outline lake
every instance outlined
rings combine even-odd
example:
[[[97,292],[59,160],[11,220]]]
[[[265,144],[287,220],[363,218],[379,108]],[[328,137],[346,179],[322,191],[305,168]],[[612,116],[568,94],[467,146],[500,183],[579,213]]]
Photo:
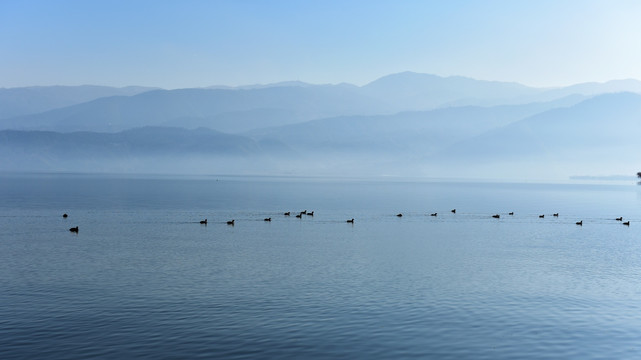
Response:
[[[191,177],[60,174],[0,174],[0,359],[121,359],[126,358],[171,359],[214,358],[237,359],[275,358],[280,359],[526,359],[559,358],[569,359],[638,358],[641,348],[641,187],[630,183],[518,183],[396,179],[336,179],[212,176]],[[306,209],[315,215],[293,216]],[[614,220],[621,215],[630,225]],[[68,231],[78,225],[78,234]]]

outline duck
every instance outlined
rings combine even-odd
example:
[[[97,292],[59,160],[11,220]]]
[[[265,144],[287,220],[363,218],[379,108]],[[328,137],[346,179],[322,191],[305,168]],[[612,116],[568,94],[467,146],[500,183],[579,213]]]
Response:
[[[62,216],[63,218],[67,218],[68,216],[67,212],[66,214],[65,212]]]
[[[303,210],[305,211],[300,212],[300,214],[307,214],[307,210]]]
[[[621,221],[624,219],[621,217],[619,217],[614,219],[617,221]]]
[[[78,233],[79,229],[77,225],[76,227],[73,227],[68,230],[71,232],[73,232]]]
[[[433,217],[437,216],[437,213],[433,213],[431,214],[429,215],[431,216],[435,216]]]
[[[290,216],[290,212],[286,212],[282,215],[286,216]]]
[[[404,214],[400,213],[395,216],[399,217],[402,217],[403,215]]]
[[[493,218],[498,218],[496,219],[500,218],[500,215],[499,214],[492,215]]]
[[[203,219],[205,220],[201,220],[200,223],[201,224],[205,224],[206,226],[207,222],[207,219]]]
[[[629,226],[630,225],[630,221],[626,221],[626,222],[621,223],[626,226]]]
[[[226,222],[228,223],[226,224],[230,225],[234,225],[235,224],[235,220],[231,220]]]
[[[554,217],[558,217],[559,215],[559,213],[554,213],[553,215]]]
[[[354,219],[352,217],[352,219],[345,221],[348,223],[354,223]]]
[[[576,222],[576,225],[582,226],[582,222],[583,224],[582,220],[578,222]]]
[[[513,216],[514,214],[514,212],[509,212],[508,215]]]
[[[456,209],[452,209],[451,212],[452,213],[456,213]]]
[[[302,213],[300,213],[296,215],[296,218],[302,218]]]
[[[271,222],[271,217],[269,218],[265,218],[264,221],[269,222]]]
[[[538,218],[544,218],[545,215],[543,214],[538,216],[540,217]]]
[[[310,211],[312,212],[307,212],[306,215],[310,216],[314,216],[314,211]]]

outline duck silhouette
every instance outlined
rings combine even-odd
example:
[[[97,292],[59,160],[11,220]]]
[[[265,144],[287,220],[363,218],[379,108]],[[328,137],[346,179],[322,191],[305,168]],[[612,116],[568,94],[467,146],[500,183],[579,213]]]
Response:
[[[354,223],[354,219],[352,217],[352,219],[345,221],[348,223]]]
[[[226,224],[231,225],[235,225],[235,220],[231,220],[226,222],[228,223]]]
[[[269,218],[265,218],[264,221],[269,222],[271,222],[271,217]]]
[[[576,222],[576,225],[582,226],[583,223],[582,220],[578,222]]]
[[[201,224],[207,225],[207,219],[203,219],[205,220],[201,220],[200,223]]]
[[[73,227],[68,230],[75,233],[78,233],[79,229],[77,225],[76,227]]]
[[[499,214],[492,215],[493,218],[498,218],[496,219],[500,218],[500,215]]]

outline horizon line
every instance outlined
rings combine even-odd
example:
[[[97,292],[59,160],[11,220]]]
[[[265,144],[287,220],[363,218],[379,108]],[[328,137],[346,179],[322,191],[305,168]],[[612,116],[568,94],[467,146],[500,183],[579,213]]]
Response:
[[[104,87],[122,89],[139,87],[160,90],[202,89],[221,88],[232,89],[247,89],[259,87],[275,87],[288,84],[299,84],[303,86],[352,86],[361,88],[387,77],[392,76],[406,74],[423,75],[432,76],[444,79],[455,78],[462,78],[476,81],[515,84],[536,89],[543,89],[550,90],[586,84],[603,84],[620,81],[637,81],[641,82],[641,80],[632,77],[626,78],[620,78],[601,81],[594,80],[562,85],[535,86],[516,81],[493,80],[483,79],[462,75],[442,75],[430,73],[425,73],[408,70],[380,76],[373,80],[362,85],[347,82],[329,83],[319,83],[307,82],[299,79],[291,80],[286,80],[263,83],[256,83],[236,85],[216,84],[204,86],[168,87],[135,84],[123,85],[109,85],[92,83],[70,84],[44,84],[17,86],[4,86],[0,87],[2,90],[26,88],[65,87],[76,87],[89,86]]]

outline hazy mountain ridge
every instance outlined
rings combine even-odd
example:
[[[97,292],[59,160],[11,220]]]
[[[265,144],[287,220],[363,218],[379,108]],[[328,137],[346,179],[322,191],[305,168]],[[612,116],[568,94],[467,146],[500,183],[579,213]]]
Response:
[[[162,168],[167,172],[208,172],[319,175],[357,175],[476,176],[531,176],[552,170],[560,176],[636,172],[635,155],[641,151],[637,138],[641,131],[641,95],[633,93],[606,93],[621,88],[636,88],[640,83],[634,80],[614,81],[602,84],[583,84],[561,89],[534,89],[511,83],[481,82],[461,77],[443,78],[422,74],[402,73],[362,87],[347,85],[315,85],[292,83],[252,88],[156,90],[129,96],[111,96],[38,114],[1,120],[2,128],[18,128],[26,131],[0,131],[1,170],[58,169],[88,171],[92,169],[138,171]],[[449,92],[445,87],[439,101],[448,101],[463,93],[467,96],[493,88],[497,91],[482,98],[459,98],[453,102],[465,103],[506,102],[495,106],[448,106],[425,110],[392,111],[399,108],[418,106],[435,100],[428,97],[422,101],[421,86],[429,88],[439,82],[475,85],[469,90]],[[420,83],[385,88],[384,83],[398,81],[406,76]],[[386,92],[399,92],[387,102],[377,99]],[[414,98],[397,100],[416,85]],[[520,103],[525,99],[549,98],[553,101]]]
[[[441,77],[433,75],[406,72],[386,76],[361,87],[347,84],[329,85],[315,85],[298,82],[291,82],[230,88],[161,90],[146,91],[135,95],[103,97],[79,104],[55,109],[36,114],[0,119],[0,129],[45,130],[68,132],[75,131],[115,132],[131,128],[146,126],[173,126],[189,128],[206,127],[225,132],[242,132],[260,128],[297,123],[329,117],[363,115],[386,115],[407,111],[419,111],[451,106],[491,106],[549,101],[570,96],[592,96],[599,93],[631,89],[641,89],[641,83],[635,80],[615,81],[602,84],[583,84],[561,89],[537,89],[514,83],[483,81],[460,77]],[[22,101],[27,103],[31,101],[27,96]],[[139,87],[129,91],[142,91]]]
[[[529,167],[533,169],[548,166],[556,166],[558,172],[570,172],[586,174],[605,174],[618,168],[627,168],[632,175],[638,166],[638,155],[641,151],[641,144],[638,140],[638,136],[641,132],[641,95],[632,93],[618,93],[597,96],[567,108],[552,109],[460,142],[427,159],[427,163],[454,163],[461,167],[479,168],[485,166],[489,168],[509,167],[515,170],[524,171]]]
[[[459,76],[444,77],[428,74],[423,74],[411,72],[403,72],[382,77],[362,87],[365,93],[378,98],[385,99],[407,110],[427,110],[454,103],[458,105],[468,105],[491,100],[504,103],[511,99],[538,94],[544,90],[525,86],[517,83],[478,80]]]
[[[280,141],[303,153],[343,153],[352,151],[360,153],[393,154],[403,153],[413,157],[426,155],[462,140],[478,135],[492,129],[517,121],[534,114],[554,108],[573,105],[579,101],[577,98],[565,98],[554,102],[490,107],[471,106],[446,108],[416,112],[406,112],[390,115],[340,117],[315,120],[303,123],[251,131],[244,134],[258,140],[268,139]]]
[[[641,129],[641,95],[632,93],[603,94],[566,108],[552,109],[526,118],[506,126],[491,130],[484,134],[459,144],[454,148],[445,151],[451,156],[472,159],[483,157],[495,158],[505,156],[536,156],[542,154],[553,154],[570,149],[593,148],[604,146],[621,145],[635,143]]]
[[[114,132],[136,127],[166,125],[175,125],[183,118],[191,119],[191,125],[197,127],[205,126],[214,129],[235,132],[248,130],[246,123],[264,122],[261,127],[278,125],[343,114],[361,114],[386,113],[391,111],[390,107],[380,101],[361,95],[346,87],[280,87],[244,90],[196,89],[164,90],[156,90],[129,97],[119,96],[103,98],[77,105],[53,110],[44,113],[3,120],[0,125],[5,129],[68,131],[89,131]],[[272,111],[283,115],[276,118],[261,119],[260,114],[244,122],[245,113],[258,110],[267,112]]]
[[[0,151],[3,155],[4,161],[0,163],[0,171],[118,171],[133,172],[146,170],[153,172],[163,168],[165,172],[179,171],[196,172],[200,169],[227,171],[243,171],[243,165],[250,172],[274,157],[290,160],[296,158],[296,153],[282,143],[274,142],[258,142],[242,136],[226,134],[206,128],[191,130],[179,128],[153,127],[145,127],[114,133],[79,132],[63,133],[45,131],[28,131],[6,130],[0,131]]]
[[[347,83],[333,84],[313,84],[300,81],[285,81],[281,82],[265,84],[258,84],[235,86],[231,86],[217,85],[205,87],[205,89],[214,89],[237,90],[248,90],[269,88],[278,87],[328,87],[341,86],[349,88],[357,88],[357,86],[352,84]]]
[[[193,153],[214,154],[256,155],[266,152],[257,142],[244,136],[226,134],[213,130],[204,128],[189,130],[180,128],[158,127],[146,127],[126,130],[118,133],[79,132],[65,133],[46,131],[26,131],[6,130],[0,131],[0,145],[6,152],[18,149],[29,149],[63,155],[99,156],[106,157],[133,154],[159,155]]]
[[[156,88],[133,86],[118,88],[104,86],[86,85],[80,86],[46,86],[14,88],[0,88],[0,119],[33,114],[86,102],[100,98],[112,96],[130,96],[156,89]]]

